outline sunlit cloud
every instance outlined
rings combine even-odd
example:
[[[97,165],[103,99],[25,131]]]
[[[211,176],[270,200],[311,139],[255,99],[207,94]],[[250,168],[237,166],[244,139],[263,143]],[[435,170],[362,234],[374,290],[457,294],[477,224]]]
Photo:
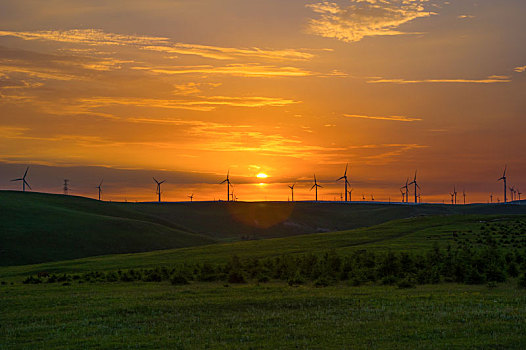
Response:
[[[511,82],[510,77],[506,76],[500,76],[495,75],[482,79],[421,79],[417,80],[399,79],[373,78],[366,83],[371,83],[378,84],[382,83],[401,84],[408,84],[431,83],[459,83],[484,84],[503,83],[507,83]]]
[[[352,118],[366,119],[379,120],[395,121],[408,122],[420,121],[423,119],[419,118],[403,116],[376,116],[358,115],[344,114],[345,117]]]
[[[305,5],[321,16],[317,19],[311,19],[309,25],[309,32],[323,37],[334,38],[347,42],[354,42],[362,40],[364,37],[408,34],[412,34],[396,30],[402,25],[418,18],[431,16],[433,13],[425,10],[424,6],[429,0],[349,0],[348,6],[342,7],[338,3],[326,1]]]
[[[185,109],[201,111],[210,111],[219,106],[244,107],[279,107],[300,102],[294,100],[270,97],[258,97],[260,96],[244,97],[213,96],[209,97],[203,97],[198,100],[182,100],[142,98],[116,98],[102,97],[82,98],[78,100],[78,107],[87,109],[96,108],[114,105],[155,108],[176,109]]]
[[[522,66],[514,68],[514,71],[520,73],[526,72],[526,66]]]
[[[197,66],[163,67],[132,67],[136,70],[143,70],[158,74],[171,75],[196,74],[208,74],[227,75],[247,77],[300,77],[312,75],[314,73],[295,67],[285,67],[267,66],[255,64],[232,64],[221,67],[216,67],[208,65]]]
[[[224,60],[231,60],[237,58],[254,58],[274,60],[310,60],[315,56],[311,53],[292,49],[280,49],[244,48],[236,48],[194,44],[180,43],[175,43],[171,39],[164,37],[129,35],[125,35],[105,32],[99,29],[74,29],[63,31],[35,31],[31,32],[13,31],[0,31],[0,36],[9,36],[18,38],[24,40],[38,40],[74,44],[80,44],[94,46],[132,46],[145,50],[161,52],[171,54],[193,55],[211,59]]]
[[[460,15],[456,18],[461,19],[472,19],[476,17],[472,15],[470,15],[462,14],[464,15]]]

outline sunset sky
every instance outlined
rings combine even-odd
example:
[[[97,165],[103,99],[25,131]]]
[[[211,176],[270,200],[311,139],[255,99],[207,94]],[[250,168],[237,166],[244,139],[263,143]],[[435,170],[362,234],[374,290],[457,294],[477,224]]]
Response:
[[[343,174],[347,162],[354,199],[400,200],[399,188],[417,170],[423,201],[449,202],[449,192],[466,190],[468,201],[487,202],[491,193],[502,200],[502,184],[496,181],[508,164],[508,183],[526,191],[526,135],[526,0],[347,0],[343,1],[255,0],[120,0],[110,1],[88,0],[0,1],[0,189],[19,189],[21,184],[8,181],[21,176],[29,164],[28,180],[34,191],[62,193],[62,179],[69,178],[72,194],[96,197],[98,184],[103,177],[104,200],[156,200],[154,178],[163,179],[163,200],[182,201],[194,192],[194,200],[226,199],[226,187],[219,184],[229,172],[238,200],[287,200],[291,193],[287,185],[296,183],[295,200],[311,200],[314,172],[323,188],[318,191],[321,200],[339,199],[344,185],[334,181]],[[255,177],[260,173],[269,174],[266,179]]]

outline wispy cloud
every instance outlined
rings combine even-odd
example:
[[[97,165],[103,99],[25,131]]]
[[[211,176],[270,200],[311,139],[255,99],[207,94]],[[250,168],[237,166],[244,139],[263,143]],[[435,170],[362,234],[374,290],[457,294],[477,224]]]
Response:
[[[425,10],[424,6],[429,0],[349,0],[350,4],[346,7],[341,7],[338,3],[326,1],[305,5],[321,16],[317,19],[311,19],[309,29],[311,33],[325,37],[332,38],[348,42],[354,42],[362,40],[364,37],[407,34],[412,34],[399,31],[397,28],[404,24],[419,18],[431,16],[433,13]]]
[[[179,109],[184,109],[202,111],[210,111],[220,106],[241,107],[279,107],[300,102],[281,98],[252,96],[242,97],[213,96],[189,100],[176,100],[144,98],[117,98],[101,97],[83,98],[78,100],[77,108],[81,110],[88,110],[115,105],[139,107],[152,108]]]
[[[511,81],[510,76],[500,76],[494,75],[486,78],[480,79],[464,79],[460,78],[448,79],[423,79],[413,80],[403,79],[373,78],[366,83],[372,83],[377,84],[381,83],[402,84],[408,84],[431,83],[458,83],[463,84],[467,83],[476,84],[484,84],[503,83],[507,83]]]
[[[520,73],[526,72],[526,66],[521,66],[514,68],[514,71]]]
[[[27,32],[19,31],[0,31],[0,36],[7,36],[16,37],[25,40],[38,40],[74,44],[80,44],[92,46],[132,46],[145,50],[161,52],[171,54],[192,55],[219,60],[231,60],[237,58],[255,58],[273,60],[309,60],[314,57],[313,53],[292,49],[237,48],[195,44],[181,43],[177,43],[166,37],[127,35],[105,32],[99,29],[74,29],[63,31],[39,31]]]
[[[345,117],[352,118],[366,119],[379,120],[395,121],[408,122],[420,121],[423,119],[419,118],[404,116],[374,116],[358,115],[344,114]]]
[[[206,65],[196,66],[162,67],[132,67],[136,70],[143,70],[158,74],[172,75],[193,74],[206,74],[229,75],[247,77],[299,77],[313,75],[313,73],[296,67],[280,67],[255,64],[233,64],[225,66],[217,67]]]

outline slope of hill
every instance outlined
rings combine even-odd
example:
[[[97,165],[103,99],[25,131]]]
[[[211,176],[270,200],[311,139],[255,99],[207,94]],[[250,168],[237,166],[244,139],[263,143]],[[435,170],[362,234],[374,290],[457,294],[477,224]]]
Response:
[[[142,253],[112,255],[34,265],[7,267],[0,267],[0,279],[26,275],[42,271],[57,273],[72,273],[123,269],[148,268],[189,263],[225,263],[234,255],[244,258],[262,258],[293,254],[319,254],[333,249],[339,254],[349,254],[358,249],[364,249],[378,251],[428,251],[436,244],[443,248],[450,244],[455,245],[458,241],[458,236],[469,237],[474,241],[478,239],[483,226],[490,223],[499,226],[505,238],[511,231],[521,232],[526,225],[526,215],[454,215],[450,216],[430,216],[397,220],[374,226],[345,231],[302,235],[282,238],[214,244],[202,246]],[[526,239],[521,238],[521,247],[526,245]]]
[[[93,200],[79,197],[32,193],[25,193],[1,191],[0,196],[0,266],[17,265],[109,254],[140,252],[213,243],[213,239],[193,233],[184,232],[171,223],[109,203],[103,203]]]
[[[483,214],[526,214],[526,205],[477,205],[457,206],[433,204],[410,205],[370,203],[306,202],[259,202],[255,203],[233,202],[155,203],[109,203],[80,197],[26,192],[0,191],[0,266],[28,264],[110,254],[142,252],[232,241],[282,237],[316,233],[340,231],[376,225],[398,219],[432,215]]]

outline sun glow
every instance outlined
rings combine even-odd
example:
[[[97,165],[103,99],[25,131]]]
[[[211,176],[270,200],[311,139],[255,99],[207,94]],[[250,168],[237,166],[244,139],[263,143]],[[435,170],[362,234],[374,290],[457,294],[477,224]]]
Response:
[[[255,176],[260,179],[264,179],[268,178],[268,175],[264,173],[259,173]]]

